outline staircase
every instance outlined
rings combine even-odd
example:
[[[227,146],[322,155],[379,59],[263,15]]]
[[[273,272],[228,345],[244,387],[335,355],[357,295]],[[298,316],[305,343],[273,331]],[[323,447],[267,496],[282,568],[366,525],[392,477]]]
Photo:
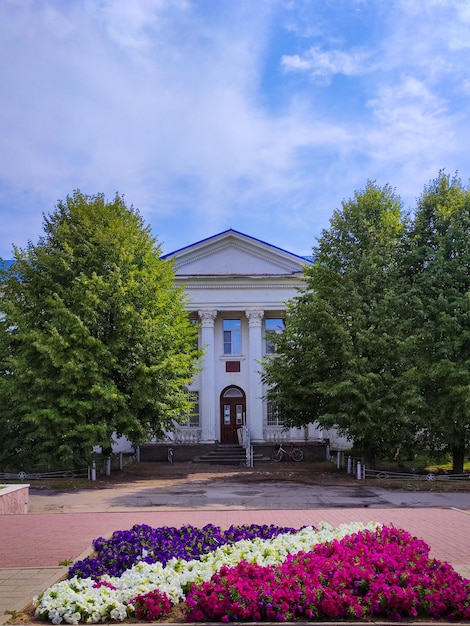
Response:
[[[243,446],[234,444],[218,444],[216,448],[212,451],[195,458],[193,462],[198,462],[222,465],[244,465],[246,462],[246,452]],[[254,456],[254,461],[261,460],[263,459],[263,454],[255,455]]]

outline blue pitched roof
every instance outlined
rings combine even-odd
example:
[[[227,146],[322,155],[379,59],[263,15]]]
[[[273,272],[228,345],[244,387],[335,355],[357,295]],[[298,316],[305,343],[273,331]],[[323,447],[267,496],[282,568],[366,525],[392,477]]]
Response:
[[[228,229],[226,230],[206,238],[200,240],[176,250],[170,253],[165,254],[160,258],[164,258],[172,256],[199,244],[206,242],[226,234],[233,233],[262,244],[278,250],[285,253],[303,260],[311,261],[311,257],[307,257],[295,254],[286,250],[257,238],[251,236],[241,232],[234,229]]]

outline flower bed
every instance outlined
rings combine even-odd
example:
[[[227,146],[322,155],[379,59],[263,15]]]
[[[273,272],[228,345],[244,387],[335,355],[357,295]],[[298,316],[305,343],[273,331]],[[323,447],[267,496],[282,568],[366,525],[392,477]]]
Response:
[[[428,546],[405,531],[371,522],[366,526],[354,523],[335,528],[323,523],[317,530],[309,526],[298,531],[273,527],[246,526],[222,531],[212,525],[199,530],[192,527],[154,529],[138,526],[129,531],[116,532],[110,541],[96,540],[97,556],[71,568],[71,578],[55,585],[35,600],[37,616],[58,624],[63,621],[74,624],[84,621],[94,623],[110,619],[122,621],[129,617],[152,620],[165,617],[174,605],[180,606],[188,621],[289,621],[293,620],[362,619],[445,618],[454,620],[470,618],[470,582],[455,572],[450,565],[430,558]],[[124,559],[118,557],[120,549],[124,549]],[[131,563],[126,570],[122,564]]]

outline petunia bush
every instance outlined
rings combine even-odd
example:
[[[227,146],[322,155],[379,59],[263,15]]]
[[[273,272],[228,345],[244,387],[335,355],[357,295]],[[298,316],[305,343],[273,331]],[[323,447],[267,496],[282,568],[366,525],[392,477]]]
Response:
[[[63,621],[74,624],[84,621],[94,623],[108,619],[123,620],[134,612],[131,601],[135,596],[145,594],[156,589],[166,593],[174,604],[184,601],[185,591],[190,584],[206,581],[222,566],[233,566],[243,560],[249,560],[261,564],[280,563],[288,554],[310,549],[316,543],[333,540],[365,527],[360,523],[347,524],[334,529],[329,524],[321,524],[317,530],[312,527],[305,527],[294,533],[290,532],[282,533],[267,539],[255,537],[251,539],[241,539],[233,544],[227,543],[190,561],[174,557],[164,565],[160,562],[151,563],[141,560],[117,577],[103,574],[99,582],[108,584],[98,587],[96,581],[93,577],[81,578],[74,576],[51,587],[43,594],[34,600],[37,606],[36,615],[41,618],[48,619],[57,625]],[[262,535],[266,532],[263,526]],[[371,527],[377,526],[372,522]]]
[[[310,620],[386,618],[392,620],[423,617],[454,620],[470,619],[470,581],[464,579],[447,564],[429,558],[429,546],[402,530],[383,526],[375,531],[365,530],[351,536],[314,546],[311,551],[288,555],[283,562],[270,566],[241,562],[233,567],[222,567],[206,582],[192,586],[185,598],[187,621],[291,621],[301,618]]]
[[[139,595],[131,600],[129,605],[132,606],[136,617],[140,619],[144,619],[148,621],[154,621],[169,614],[172,607],[172,603],[167,594],[158,590],[154,590],[142,595]]]
[[[194,559],[198,559],[201,555],[214,550],[223,545],[236,543],[242,539],[251,539],[255,538],[268,539],[279,534],[295,533],[297,529],[272,525],[246,525],[232,526],[225,530],[209,523],[201,529],[188,524],[179,528],[171,527],[153,528],[147,525],[134,525],[130,530],[115,531],[109,539],[99,537],[92,542],[95,555],[75,563],[69,570],[69,577],[87,578],[91,577],[98,581],[101,575],[119,576],[139,561],[165,564],[170,560],[176,558],[188,561]]]
[[[428,545],[405,532],[373,522],[366,525],[354,523],[333,528],[328,524],[275,534],[267,538],[254,536],[199,552],[198,558],[187,560],[184,555],[174,556],[165,562],[150,562],[140,559],[118,576],[102,573],[100,578],[74,576],[53,586],[35,600],[37,616],[59,624],[63,621],[77,625],[80,621],[94,623],[110,619],[122,621],[131,616],[149,620],[164,616],[173,604],[180,604],[190,621],[290,620],[301,616],[305,619],[383,617],[394,618],[410,616],[449,617],[457,620],[468,616],[469,582],[460,577],[450,566],[430,559]],[[264,535],[265,527],[245,527],[243,533]]]

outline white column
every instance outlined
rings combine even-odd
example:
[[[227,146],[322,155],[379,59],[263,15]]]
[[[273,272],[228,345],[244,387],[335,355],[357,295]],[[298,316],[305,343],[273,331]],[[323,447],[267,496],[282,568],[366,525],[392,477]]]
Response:
[[[261,378],[259,372],[261,369],[260,361],[262,357],[262,322],[264,313],[261,309],[245,310],[249,325],[249,348],[248,352],[249,360],[249,386],[247,392],[247,425],[250,430],[252,440],[257,441],[263,440],[263,388]]]
[[[215,441],[215,425],[216,417],[215,404],[216,400],[215,395],[215,360],[214,337],[214,324],[217,314],[217,310],[211,309],[198,310],[198,314],[201,321],[201,338],[202,348],[204,352],[201,375],[200,404],[201,434],[201,441]]]

